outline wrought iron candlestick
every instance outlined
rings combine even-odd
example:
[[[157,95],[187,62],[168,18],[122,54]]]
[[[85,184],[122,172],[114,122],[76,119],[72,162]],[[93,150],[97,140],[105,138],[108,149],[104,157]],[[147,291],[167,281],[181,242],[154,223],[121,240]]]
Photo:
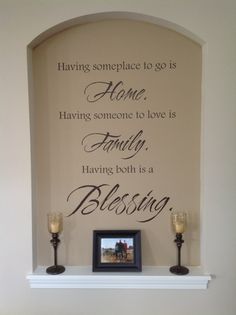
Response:
[[[176,234],[176,239],[173,241],[176,243],[178,252],[178,259],[177,265],[170,267],[170,272],[171,272],[177,275],[185,275],[189,273],[189,269],[184,266],[181,265],[181,252],[182,244],[184,243],[183,236],[182,234],[185,232],[186,226],[186,213],[183,212],[179,213],[173,213],[171,217],[173,229]]]
[[[64,272],[65,271],[65,267],[57,264],[57,249],[60,242],[59,235],[59,234],[62,230],[63,226],[62,215],[61,213],[52,213],[48,214],[48,229],[51,234],[52,234],[52,238],[50,241],[51,245],[52,244],[54,251],[54,265],[51,266],[46,269],[46,272],[49,274],[56,275]]]

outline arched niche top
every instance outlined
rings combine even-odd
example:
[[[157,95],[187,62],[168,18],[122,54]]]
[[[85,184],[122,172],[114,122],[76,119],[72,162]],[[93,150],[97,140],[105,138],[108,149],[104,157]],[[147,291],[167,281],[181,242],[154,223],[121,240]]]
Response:
[[[159,26],[164,27],[177,32],[181,34],[194,41],[202,46],[204,42],[200,37],[188,30],[182,26],[177,24],[161,18],[143,14],[131,12],[121,11],[119,12],[105,12],[80,16],[60,23],[54,26],[43,32],[30,42],[28,46],[31,49],[39,45],[43,41],[59,32],[63,31],[71,27],[83,24],[91,23],[111,19],[109,20],[116,19],[124,19],[150,23],[155,24]]]

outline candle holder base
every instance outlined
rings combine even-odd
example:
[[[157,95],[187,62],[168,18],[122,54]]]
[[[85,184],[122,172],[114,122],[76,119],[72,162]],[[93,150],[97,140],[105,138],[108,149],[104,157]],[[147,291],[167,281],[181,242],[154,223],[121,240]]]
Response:
[[[55,265],[48,267],[46,270],[47,273],[53,275],[55,275],[63,273],[65,271],[65,267],[60,265]]]
[[[170,267],[170,269],[169,269],[171,273],[178,275],[185,275],[189,273],[189,269],[183,266],[179,266],[178,265]]]

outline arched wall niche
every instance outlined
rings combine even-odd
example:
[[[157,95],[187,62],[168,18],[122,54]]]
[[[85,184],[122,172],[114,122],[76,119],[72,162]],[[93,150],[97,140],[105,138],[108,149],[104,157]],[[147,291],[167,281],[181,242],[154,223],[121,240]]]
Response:
[[[147,22],[161,26],[177,32],[191,39],[200,45],[204,45],[204,40],[184,27],[175,23],[165,20],[161,18],[143,14],[132,12],[124,12],[105,12],[76,17],[69,20],[64,21],[48,29],[40,34],[29,43],[28,47],[31,49],[35,47],[41,43],[46,39],[52,36],[57,33],[65,30],[68,28],[78,25],[83,25],[81,24],[96,22],[109,19],[127,19],[137,21]]]
[[[202,57],[201,48],[203,41],[195,35],[180,26],[158,18],[130,12],[107,12],[75,18],[61,23],[42,33],[29,44],[28,51],[30,112],[31,132],[32,170],[33,254],[33,267],[51,263],[51,249],[49,245],[49,237],[46,225],[46,213],[50,211],[62,210],[66,218],[65,227],[60,248],[60,258],[63,264],[70,265],[88,265],[92,250],[92,229],[142,229],[143,256],[148,257],[143,259],[145,265],[169,265],[175,262],[175,250],[172,244],[173,236],[167,227],[171,209],[182,210],[182,204],[185,211],[193,205],[193,210],[190,215],[190,231],[186,232],[186,247],[183,252],[184,262],[189,265],[199,265],[201,261],[200,256],[200,180],[201,96],[202,74]],[[87,25],[88,29],[94,24],[99,22],[103,24],[112,21],[118,24],[121,20],[129,26],[145,24],[152,32],[155,27],[162,31],[166,32],[171,39],[177,38],[176,43],[181,42],[187,44],[187,53],[185,57],[192,59],[182,66],[184,70],[179,73],[179,78],[188,72],[186,79],[180,85],[180,91],[186,93],[185,101],[180,97],[175,105],[173,99],[166,101],[164,93],[157,103],[164,102],[165,106],[159,108],[159,120],[169,119],[164,130],[159,130],[159,133],[168,134],[167,127],[170,123],[171,110],[177,116],[174,125],[176,125],[167,138],[171,140],[171,134],[175,134],[178,127],[178,118],[181,126],[180,135],[170,144],[172,148],[179,144],[184,150],[184,145],[179,139],[189,133],[189,138],[184,138],[193,155],[187,155],[184,163],[179,162],[184,156],[179,156],[178,161],[162,182],[164,183],[157,195],[153,194],[159,172],[163,177],[166,171],[172,167],[173,161],[169,160],[164,167],[163,163],[166,158],[164,154],[158,162],[152,157],[158,154],[158,147],[154,142],[155,136],[151,135],[152,131],[156,128],[151,113],[155,112],[155,80],[154,76],[144,79],[145,83],[150,80],[151,88],[141,85],[137,77],[145,74],[137,69],[138,75],[121,74],[121,77],[109,75],[103,71],[101,80],[95,73],[95,78],[85,79],[84,87],[79,93],[80,102],[84,102],[85,106],[80,106],[79,113],[89,112],[94,121],[95,114],[110,114],[110,102],[114,103],[115,99],[108,98],[107,102],[100,104],[102,108],[94,113],[94,109],[86,110],[94,101],[82,100],[89,86],[95,82],[113,82],[113,86],[122,81],[121,88],[125,81],[130,82],[134,81],[138,86],[132,87],[133,91],[141,92],[136,99],[128,99],[128,105],[145,103],[147,98],[150,102],[144,111],[140,106],[128,112],[132,116],[131,131],[125,134],[126,139],[132,137],[151,144],[144,149],[152,155],[144,155],[142,159],[133,160],[130,164],[124,164],[122,158],[113,164],[114,156],[106,160],[103,156],[96,155],[96,159],[91,158],[91,154],[87,155],[82,145],[76,155],[83,161],[79,165],[78,175],[83,178],[76,187],[75,179],[70,172],[73,184],[65,191],[64,187],[55,188],[54,184],[58,182],[57,171],[54,167],[55,156],[61,157],[61,151],[55,151],[52,158],[50,152],[56,150],[53,144],[56,140],[58,149],[62,144],[57,140],[62,138],[64,133],[60,133],[60,128],[65,128],[65,118],[58,119],[47,106],[52,103],[56,104],[56,110],[62,117],[64,112],[78,113],[78,108],[65,109],[71,101],[71,97],[67,104],[64,97],[64,104],[57,105],[61,98],[51,100],[50,89],[59,87],[58,92],[66,83],[73,87],[74,77],[70,82],[66,80],[59,83],[58,87],[49,84],[53,79],[53,75],[45,76],[49,73],[43,61],[45,52],[40,48],[48,43],[57,44],[60,37],[63,33]],[[137,194],[142,195],[142,199],[134,202],[134,207],[143,200],[152,198],[156,200],[156,212],[164,213],[160,218],[156,228],[154,219],[150,221],[150,216],[140,219],[146,223],[144,224],[124,220],[116,217],[116,223],[109,221],[103,223],[98,213],[91,222],[84,220],[90,216],[78,217],[69,216],[76,207],[76,203],[68,204],[68,197],[73,190],[84,185],[107,185],[113,175],[119,178],[119,183],[112,179],[110,185],[112,189],[103,194],[113,194],[124,184],[124,189],[119,193],[123,196],[128,193],[131,197]],[[114,136],[119,135],[109,129],[114,127],[120,132],[117,122],[113,119],[112,124],[102,119],[109,131],[105,129],[99,124],[94,126],[83,121],[81,129],[77,130],[78,134],[84,134],[79,143],[92,134],[101,132],[101,127],[105,135],[105,130]],[[141,166],[153,168],[152,175],[144,180],[143,188],[138,187],[131,192],[127,192],[128,187],[141,180]],[[176,187],[182,186],[177,183],[168,192],[171,181],[184,181],[184,177],[173,168],[181,168],[189,163],[188,167],[183,170],[186,176],[191,170],[194,174],[192,179],[188,178],[182,189],[175,191]],[[174,87],[179,84],[178,74],[173,80],[167,72],[163,75],[165,88],[170,84],[172,92],[178,99],[179,95],[178,88]],[[93,184],[89,182],[92,178],[87,170],[94,166],[98,168],[100,173]],[[142,128],[139,128],[136,115],[136,110],[145,112],[146,121],[142,120]],[[117,167],[131,167],[129,177],[122,177]],[[79,244],[84,237],[90,245],[84,257],[78,254],[84,251],[83,245]],[[59,165],[75,165],[75,161],[67,161],[59,159]],[[128,130],[130,125],[123,119],[121,129]],[[176,55],[179,59],[179,65],[183,62],[181,58],[181,50],[177,50]],[[169,67],[174,67],[175,60],[169,58]],[[71,136],[75,132],[74,125],[72,128],[67,126]],[[62,200],[55,201],[55,195],[63,196],[64,204]],[[168,147],[164,147],[171,156],[175,152]],[[65,150],[71,154],[74,143]],[[107,172],[109,166],[113,173],[110,179]],[[155,239],[159,247],[159,254],[156,255]],[[79,245],[77,254],[71,255],[71,253],[76,251],[76,241]],[[42,173],[48,174],[44,182]],[[52,120],[57,120],[54,127],[52,127]],[[146,129],[147,139],[142,137]],[[172,108],[168,107],[168,101],[173,104]],[[39,109],[43,103],[47,104],[41,110]],[[161,140],[160,145],[162,149],[165,144]],[[63,179],[67,176],[66,172],[61,175]],[[165,94],[169,100],[169,89]],[[122,103],[122,114],[126,111]],[[184,112],[187,113],[185,118],[181,121]],[[144,60],[141,60],[141,69],[144,65]],[[178,109],[183,103],[185,103],[185,107]],[[191,109],[186,111],[189,102]],[[91,58],[90,66],[95,64]],[[103,164],[94,162],[99,159]],[[189,73],[186,69],[191,69],[193,73]],[[78,226],[81,232],[75,232]],[[188,85],[181,90],[181,85]],[[156,233],[156,229],[160,229],[160,233]],[[44,81],[49,81],[48,87]],[[48,90],[50,100],[47,100]],[[145,96],[146,91],[151,95]],[[150,160],[149,165],[144,163]],[[162,167],[156,166],[159,162]],[[41,210],[46,205],[47,209]],[[96,100],[98,106],[100,100]],[[196,67],[191,68],[194,63]],[[41,129],[42,124],[46,124]],[[145,185],[148,189],[143,189]]]

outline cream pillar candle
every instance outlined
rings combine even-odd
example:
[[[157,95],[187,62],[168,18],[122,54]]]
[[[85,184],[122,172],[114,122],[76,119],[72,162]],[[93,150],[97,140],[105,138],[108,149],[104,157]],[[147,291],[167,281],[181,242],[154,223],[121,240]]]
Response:
[[[51,234],[52,233],[59,233],[60,229],[60,223],[58,222],[51,222],[50,227]]]
[[[175,232],[178,233],[183,233],[185,229],[184,223],[176,223],[175,226]]]

